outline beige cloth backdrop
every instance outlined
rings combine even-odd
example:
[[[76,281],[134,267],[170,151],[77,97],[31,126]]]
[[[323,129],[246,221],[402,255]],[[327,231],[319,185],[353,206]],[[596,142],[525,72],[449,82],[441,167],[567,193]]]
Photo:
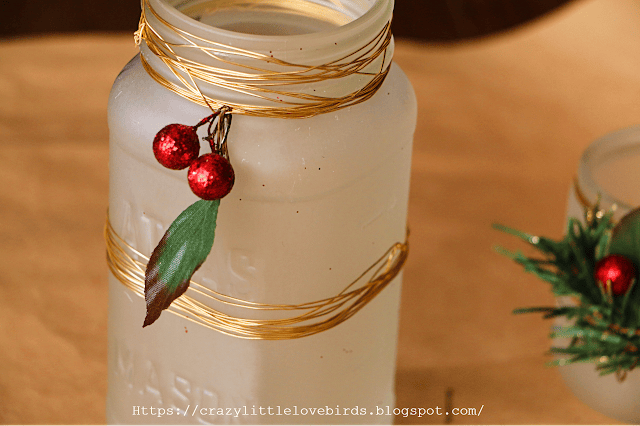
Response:
[[[441,47],[397,42],[396,59],[413,82],[419,101],[419,121],[415,141],[410,212],[412,253],[406,267],[398,358],[397,407],[443,407],[447,388],[453,389],[453,406],[483,408],[480,416],[451,418],[453,423],[609,423],[613,421],[582,405],[564,386],[556,370],[545,367],[549,325],[537,316],[511,316],[514,307],[553,303],[546,287],[491,250],[494,243],[514,247],[515,241],[490,229],[494,221],[553,237],[561,236],[567,191],[582,150],[595,138],[616,129],[640,123],[640,6],[636,0],[579,0],[543,19],[512,32],[479,41]],[[131,35],[82,35],[0,41],[0,332],[0,423],[101,423],[105,421],[107,280],[102,229],[107,204],[108,156],[106,105],[109,88],[120,69],[136,52]],[[399,417],[397,423],[444,423],[445,417]]]

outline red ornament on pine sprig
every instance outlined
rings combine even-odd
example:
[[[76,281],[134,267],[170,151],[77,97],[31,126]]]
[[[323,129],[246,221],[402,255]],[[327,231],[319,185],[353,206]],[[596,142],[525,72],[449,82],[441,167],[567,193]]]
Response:
[[[622,255],[616,254],[610,254],[598,261],[595,267],[594,274],[596,280],[606,293],[610,290],[613,295],[618,296],[626,294],[636,278],[636,269],[632,261]]]

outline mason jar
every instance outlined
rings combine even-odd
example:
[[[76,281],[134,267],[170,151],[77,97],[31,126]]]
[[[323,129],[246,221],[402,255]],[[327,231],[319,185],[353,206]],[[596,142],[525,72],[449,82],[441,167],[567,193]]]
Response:
[[[214,246],[193,280],[216,292],[245,301],[267,304],[301,304],[336,296],[392,246],[406,239],[412,141],[416,123],[416,99],[411,85],[400,68],[392,63],[385,81],[371,98],[359,104],[305,118],[277,118],[234,114],[228,141],[229,156],[235,171],[235,187],[220,203]],[[164,310],[157,322],[143,329],[146,302],[111,274],[109,278],[109,318],[107,422],[112,423],[271,423],[275,424],[322,423],[391,423],[395,400],[394,383],[401,273],[357,314],[335,327],[307,337],[279,340],[252,340],[226,335]],[[198,198],[189,189],[186,172],[164,169],[155,159],[151,144],[158,130],[171,123],[194,125],[212,112],[155,82],[141,63],[141,54],[153,70],[167,80],[180,83],[142,41],[140,54],[131,60],[116,79],[109,98],[110,160],[109,220],[114,232],[141,254],[148,258],[173,220]],[[149,0],[148,4],[164,22],[202,39],[304,65],[326,64],[344,57],[375,37],[391,19],[394,0],[296,0],[291,2],[220,0]],[[368,76],[359,74],[309,83],[288,90],[337,97],[361,88]],[[223,102],[269,105],[266,101],[211,85],[202,85],[203,94]],[[370,70],[386,67],[393,55],[393,41]],[[183,49],[182,57],[207,62],[200,51]],[[160,35],[172,37],[156,18],[146,13]],[[326,11],[309,15],[304,10]],[[202,140],[201,153],[209,149]],[[250,67],[253,59],[243,58]]]
[[[640,127],[632,127],[607,134],[593,142],[583,153],[579,163],[576,179],[569,192],[567,211],[567,217],[584,218],[584,208],[593,208],[598,199],[600,208],[607,211],[614,209],[613,220],[617,222],[632,209],[640,205],[640,169],[638,165],[640,161]],[[640,424],[640,372],[637,368],[620,377],[615,374],[601,376],[594,363],[577,363],[559,366],[559,371],[565,383],[580,400],[592,408],[616,420],[632,424]],[[567,347],[570,342],[569,338],[554,339],[554,346]],[[559,305],[576,304],[571,298],[564,297],[558,299]],[[555,326],[563,326],[568,324],[566,319],[558,319]]]

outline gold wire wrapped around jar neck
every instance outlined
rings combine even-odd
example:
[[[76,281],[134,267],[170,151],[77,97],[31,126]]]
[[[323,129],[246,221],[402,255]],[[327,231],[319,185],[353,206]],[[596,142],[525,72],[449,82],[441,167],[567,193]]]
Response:
[[[169,79],[151,65],[145,55],[141,55],[142,64],[152,78],[166,88],[193,102],[216,110],[224,106],[231,108],[232,113],[264,117],[289,118],[305,118],[334,111],[364,102],[373,96],[383,83],[389,71],[390,61],[387,52],[392,43],[391,25],[390,21],[370,40],[364,42],[348,54],[320,65],[306,65],[293,63],[268,55],[247,50],[205,39],[176,27],[157,13],[148,0],[142,0],[143,7],[139,28],[135,35],[136,44],[145,41],[150,53],[160,60],[171,72]],[[369,81],[353,92],[337,97],[324,96],[299,90],[314,83],[341,79],[356,75],[367,77]],[[202,88],[212,86],[255,99],[255,104],[232,102],[207,96]],[[206,63],[181,55],[178,51],[198,53],[193,57],[206,58]],[[153,18],[151,24],[147,14]]]

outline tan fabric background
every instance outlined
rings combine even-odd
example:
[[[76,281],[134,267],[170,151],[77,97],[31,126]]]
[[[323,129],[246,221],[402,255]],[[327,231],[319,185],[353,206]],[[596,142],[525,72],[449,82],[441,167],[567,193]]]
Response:
[[[563,228],[566,195],[581,152],[595,138],[612,130],[640,123],[640,4],[634,0],[582,0],[517,31],[478,42],[445,47],[397,42],[396,60],[412,80],[419,100],[419,121],[415,142],[410,211],[412,254],[406,267],[399,347],[397,391],[399,407],[443,407],[445,390],[452,387],[454,406],[484,408],[479,418],[453,417],[453,423],[609,423],[613,421],[582,405],[563,385],[557,371],[545,367],[549,323],[536,316],[511,316],[513,307],[553,302],[545,285],[521,273],[517,267],[491,250],[494,243],[514,247],[515,241],[490,229],[495,221],[558,238]],[[106,98],[116,74],[136,52],[130,35],[114,36],[67,36],[0,42],[0,366],[0,423],[101,423],[105,421],[107,284],[102,229],[107,203],[107,155]],[[444,417],[398,418],[398,423],[441,423]]]

